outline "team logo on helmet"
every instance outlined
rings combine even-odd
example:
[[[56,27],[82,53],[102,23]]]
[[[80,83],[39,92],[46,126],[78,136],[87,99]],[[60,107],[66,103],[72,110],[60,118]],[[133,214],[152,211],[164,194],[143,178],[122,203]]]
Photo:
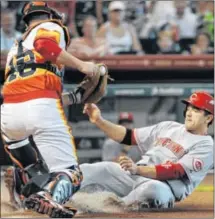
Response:
[[[197,100],[198,98],[197,94],[195,93],[191,95],[190,98],[191,103],[192,102]]]

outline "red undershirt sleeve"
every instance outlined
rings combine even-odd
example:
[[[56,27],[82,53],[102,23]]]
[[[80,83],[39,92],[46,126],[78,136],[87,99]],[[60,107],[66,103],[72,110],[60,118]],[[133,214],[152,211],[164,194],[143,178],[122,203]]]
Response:
[[[34,46],[35,50],[39,53],[44,57],[46,61],[49,61],[56,62],[57,59],[62,50],[58,45],[57,43],[50,39],[46,39],[41,38],[34,40]]]
[[[183,178],[186,174],[185,170],[184,169],[180,163],[174,163],[168,162],[168,163],[157,165],[155,166],[156,172],[156,179],[161,180],[167,180]]]

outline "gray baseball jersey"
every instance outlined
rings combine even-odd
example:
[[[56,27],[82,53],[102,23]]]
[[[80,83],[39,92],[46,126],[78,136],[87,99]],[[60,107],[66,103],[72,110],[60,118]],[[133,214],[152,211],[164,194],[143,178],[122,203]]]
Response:
[[[165,122],[162,122],[152,126],[148,127],[135,129],[134,134],[138,145],[143,155],[141,160],[136,164],[141,165],[153,165],[162,164],[168,162],[168,161],[176,163],[180,163],[183,167],[188,177],[180,180],[168,180],[166,181],[169,185],[178,201],[183,199],[190,194],[199,183],[203,180],[207,173],[213,166],[213,140],[211,136],[207,136],[197,135],[191,133],[186,130],[184,125],[176,122],[169,121]],[[167,163],[165,168],[168,168],[168,163]]]

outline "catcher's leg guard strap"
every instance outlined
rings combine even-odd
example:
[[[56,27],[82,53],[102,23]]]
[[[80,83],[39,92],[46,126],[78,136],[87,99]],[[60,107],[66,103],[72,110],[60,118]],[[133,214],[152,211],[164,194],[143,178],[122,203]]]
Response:
[[[36,175],[29,180],[23,187],[21,192],[23,196],[28,197],[32,194],[36,193],[40,191],[43,191],[45,186],[46,186],[48,182],[49,183],[51,179],[51,175],[48,173],[40,175]]]
[[[22,169],[25,169],[25,172],[27,172],[30,178],[37,174],[38,170],[41,173],[48,173],[48,168],[47,166],[33,146],[31,144],[28,139],[25,139],[25,140],[10,144],[7,146],[6,150],[10,156],[12,160],[16,165]]]
[[[38,158],[37,152],[36,151],[30,143],[28,139],[26,139],[24,140],[15,142],[7,143],[7,145],[5,148],[6,152],[8,153],[14,164],[21,168],[24,168],[28,166],[37,162]]]

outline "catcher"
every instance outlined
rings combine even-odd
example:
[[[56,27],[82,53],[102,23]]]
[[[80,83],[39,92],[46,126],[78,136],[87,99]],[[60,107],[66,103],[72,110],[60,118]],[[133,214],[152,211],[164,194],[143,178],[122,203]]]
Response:
[[[66,52],[70,39],[67,28],[62,23],[62,17],[58,12],[51,8],[44,2],[31,2],[24,5],[23,10],[23,19],[26,24],[27,29],[20,40],[14,44],[8,55],[5,73],[5,82],[2,91],[3,103],[1,106],[1,132],[5,145],[5,149],[13,162],[14,166],[11,170],[13,175],[13,181],[5,181],[12,184],[7,184],[10,188],[11,199],[20,207],[31,209],[39,213],[48,215],[51,217],[74,217],[76,210],[62,205],[79,189],[82,178],[82,174],[79,167],[76,152],[75,145],[71,131],[67,123],[63,108],[63,103],[68,104],[98,102],[104,93],[107,82],[107,69],[105,65],[82,61],[78,59]],[[84,80],[73,92],[62,94],[62,75],[64,66],[75,68],[86,75]],[[29,136],[33,136],[36,148],[29,142]]]

